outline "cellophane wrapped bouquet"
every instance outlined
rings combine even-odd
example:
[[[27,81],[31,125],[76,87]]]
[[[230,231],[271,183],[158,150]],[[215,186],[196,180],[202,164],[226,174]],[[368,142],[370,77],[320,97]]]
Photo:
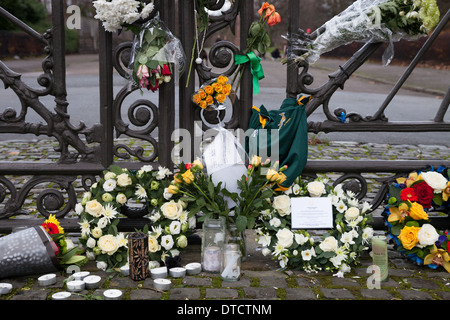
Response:
[[[129,69],[132,70],[132,81],[139,86],[140,90],[146,89],[154,92],[157,91],[161,84],[170,82],[174,76],[179,75],[184,71],[186,59],[181,43],[162,22],[158,13],[155,17],[142,26],[141,31],[135,37],[132,49],[132,56]]]
[[[318,31],[317,37],[312,39],[304,34],[292,34],[287,36],[287,40],[292,44],[291,58],[297,62],[304,60],[310,64],[315,63],[323,53],[328,52],[338,47],[354,42],[364,42],[373,41],[390,43],[383,55],[383,64],[386,65],[390,63],[393,57],[393,43],[402,39],[415,40],[428,34],[439,21],[440,13],[435,0],[357,0],[345,10],[325,23]]]

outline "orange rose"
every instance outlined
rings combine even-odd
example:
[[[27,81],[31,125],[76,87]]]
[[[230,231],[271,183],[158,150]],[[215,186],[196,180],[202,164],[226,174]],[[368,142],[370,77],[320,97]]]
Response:
[[[267,2],[264,2],[261,7],[258,11],[258,14],[261,16],[263,16],[263,12],[265,14],[264,19],[267,19],[274,11],[275,13],[275,7]]]
[[[217,83],[224,85],[228,80],[229,79],[225,76],[219,76],[217,80]]]
[[[267,21],[267,22],[269,26],[273,26],[281,22],[281,17],[279,13],[278,12],[274,12],[269,18]]]
[[[208,95],[205,100],[208,105],[210,105],[214,103],[214,100],[212,96],[210,95]]]
[[[214,90],[212,86],[210,85],[208,85],[204,87],[204,90],[206,94],[210,95],[214,93]]]
[[[226,99],[227,96],[223,94],[219,94],[216,96],[216,100],[220,103],[224,103]]]
[[[200,89],[198,92],[199,95],[201,99],[205,99],[207,95],[203,89]]]
[[[206,109],[207,108],[207,104],[206,101],[202,100],[199,105],[202,109]]]

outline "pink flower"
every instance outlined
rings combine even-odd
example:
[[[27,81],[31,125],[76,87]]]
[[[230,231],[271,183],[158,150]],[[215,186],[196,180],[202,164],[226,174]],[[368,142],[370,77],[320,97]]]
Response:
[[[147,66],[145,65],[140,65],[139,67],[136,75],[141,79],[144,78],[148,78],[149,76],[149,71]]]

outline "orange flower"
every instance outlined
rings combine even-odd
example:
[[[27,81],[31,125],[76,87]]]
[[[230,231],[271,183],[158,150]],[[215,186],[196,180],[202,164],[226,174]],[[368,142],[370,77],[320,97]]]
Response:
[[[267,21],[267,22],[269,26],[273,26],[281,22],[281,17],[279,13],[278,12],[274,12],[269,18]]]
[[[217,80],[217,83],[224,85],[228,80],[229,79],[225,76],[219,76]]]
[[[207,94],[205,92],[203,89],[199,89],[198,93],[201,99],[205,99]]]
[[[214,90],[212,86],[210,85],[208,85],[204,87],[204,90],[206,94],[210,95],[214,93]]]
[[[210,105],[214,103],[214,100],[212,96],[210,95],[208,95],[205,100],[208,105]]]
[[[263,13],[265,13],[264,19],[267,19],[271,14],[275,12],[275,7],[267,2],[264,2],[261,7],[258,11],[258,14],[261,16],[263,16]]]
[[[224,103],[226,99],[227,96],[224,94],[217,94],[216,98],[219,103]]]
[[[202,100],[199,105],[202,109],[206,109],[207,105],[206,101]]]
[[[224,85],[222,89],[222,93],[226,95],[229,95],[231,91],[231,84],[228,83]]]

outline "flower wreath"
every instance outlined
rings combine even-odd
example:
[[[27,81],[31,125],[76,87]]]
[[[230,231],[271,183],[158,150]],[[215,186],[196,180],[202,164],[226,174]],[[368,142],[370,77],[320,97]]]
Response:
[[[264,248],[262,252],[265,255],[273,255],[273,258],[278,260],[280,266],[285,269],[299,269],[309,272],[315,272],[322,270],[331,272],[336,271],[343,273],[351,271],[350,265],[358,263],[360,254],[368,249],[368,245],[373,234],[373,229],[367,225],[372,220],[372,216],[367,213],[371,206],[366,202],[360,206],[359,202],[351,191],[344,191],[340,184],[333,188],[327,184],[327,179],[319,178],[312,181],[303,180],[299,176],[288,191],[273,197],[272,203],[273,209],[265,210],[262,214],[257,226],[257,240]],[[306,230],[291,230],[291,197],[331,197],[332,203],[335,228],[330,230],[317,242]]]
[[[186,205],[169,199],[171,195],[168,191],[171,180],[168,178],[172,173],[166,168],[160,167],[155,171],[151,165],[146,165],[137,171],[131,171],[115,166],[111,166],[108,171],[104,171],[103,177],[90,187],[90,191],[85,193],[80,203],[77,203],[75,210],[80,216],[81,237],[80,242],[86,249],[88,257],[97,261],[97,266],[102,269],[109,270],[119,268],[128,262],[128,242],[126,233],[119,233],[117,227],[121,213],[133,201],[145,205],[150,227],[146,226],[142,231],[149,234],[149,253],[152,266],[159,266],[160,261],[165,263],[168,257],[174,258],[178,256],[181,250],[187,246],[187,236],[195,223],[190,222],[186,210]],[[166,211],[171,212],[168,206],[175,207],[179,210],[177,215],[165,215]]]
[[[411,172],[407,178],[402,177],[397,179],[389,188],[389,200],[384,212],[385,220],[388,227],[388,235],[393,241],[397,249],[419,265],[426,265],[434,270],[442,266],[450,273],[450,249],[449,245],[450,241],[450,237],[447,233],[435,229],[428,214],[433,209],[437,211],[449,206],[450,191],[449,170],[443,167],[439,167],[436,171],[433,170],[425,172]]]

